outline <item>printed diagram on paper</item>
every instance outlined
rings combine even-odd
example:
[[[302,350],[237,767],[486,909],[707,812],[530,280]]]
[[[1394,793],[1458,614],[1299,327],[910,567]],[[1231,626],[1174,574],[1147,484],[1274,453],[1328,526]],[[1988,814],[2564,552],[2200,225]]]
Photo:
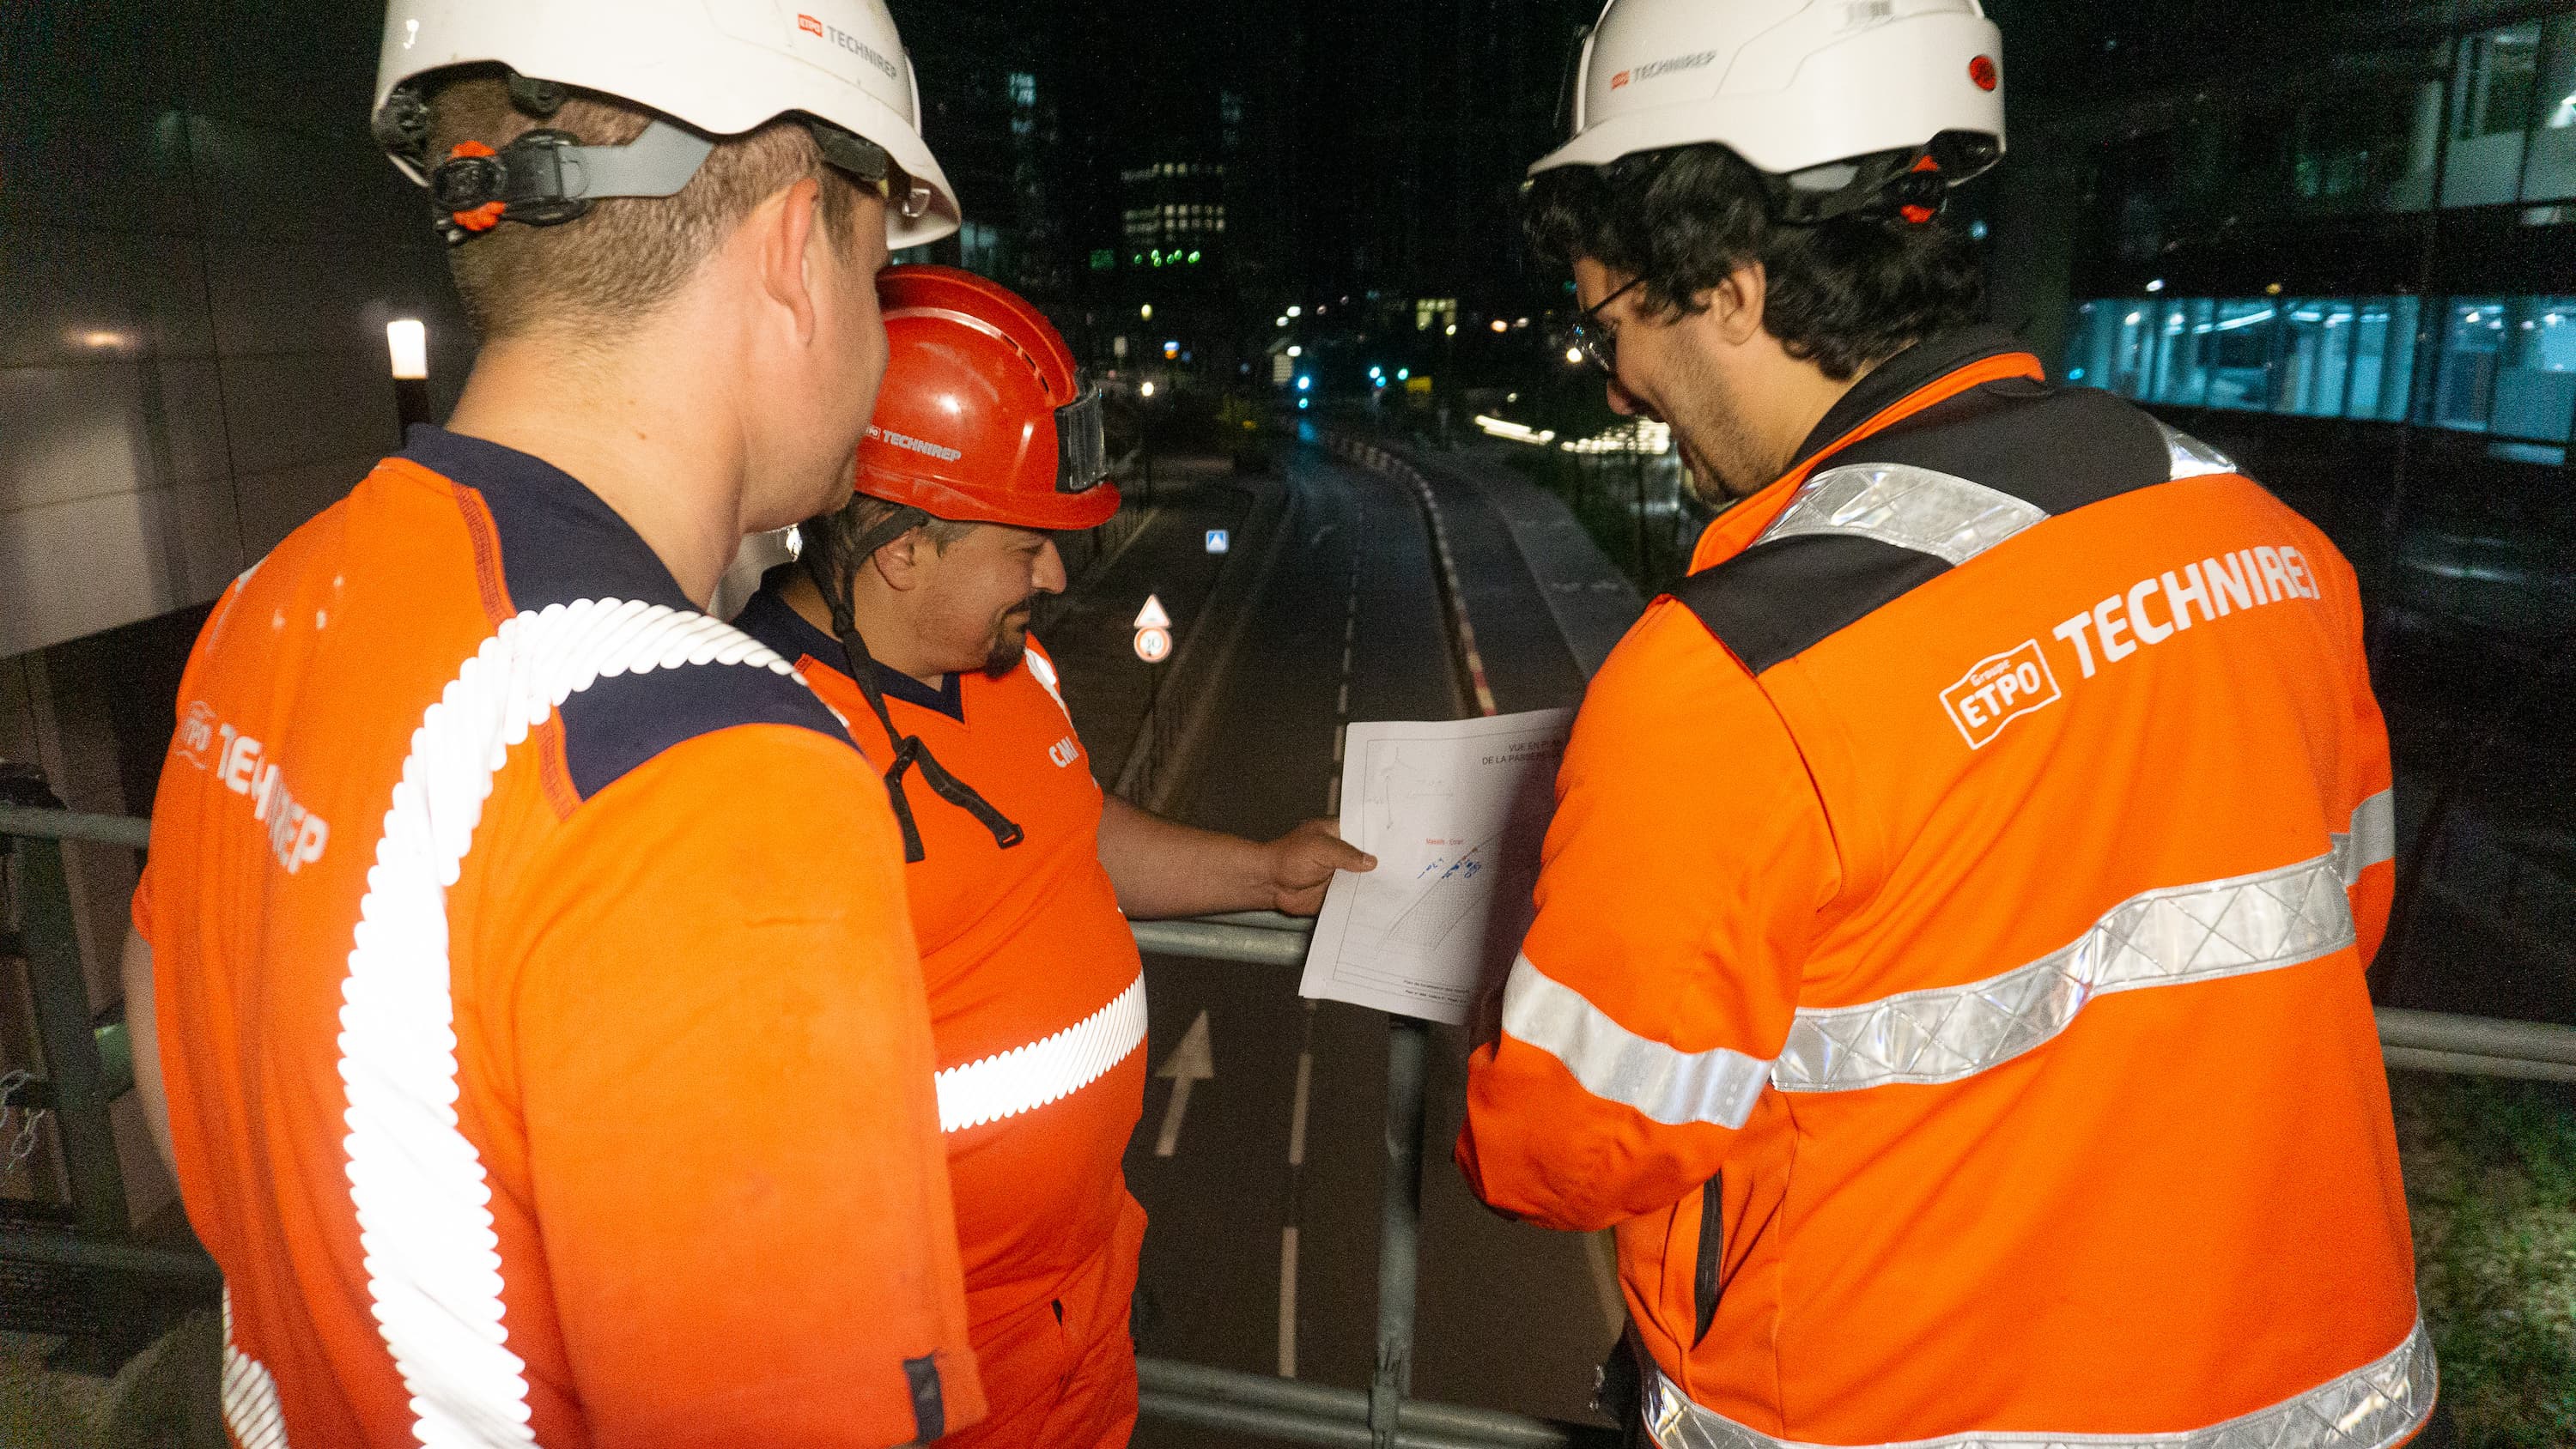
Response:
[[[1454,1024],[1465,1021],[1483,973],[1509,963],[1530,920],[1529,898],[1553,795],[1553,781],[1574,712],[1552,710],[1459,721],[1351,724],[1345,741],[1341,833],[1379,859],[1375,872],[1337,875],[1328,891],[1304,969],[1300,993]]]

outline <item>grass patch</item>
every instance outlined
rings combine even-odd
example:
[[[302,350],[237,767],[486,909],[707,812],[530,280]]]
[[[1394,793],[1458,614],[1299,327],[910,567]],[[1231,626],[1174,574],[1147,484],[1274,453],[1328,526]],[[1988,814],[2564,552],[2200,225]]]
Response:
[[[2443,1396],[2457,1424],[2463,1449],[2558,1449],[2576,1442],[2576,1089],[2563,1085],[2393,1072],[2391,1086],[2415,1241],[2421,1302],[2439,1357]]]

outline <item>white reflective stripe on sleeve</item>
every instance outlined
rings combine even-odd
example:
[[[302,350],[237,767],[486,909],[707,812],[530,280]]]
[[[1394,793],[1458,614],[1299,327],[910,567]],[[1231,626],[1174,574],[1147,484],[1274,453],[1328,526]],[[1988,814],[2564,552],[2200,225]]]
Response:
[[[2382,1358],[2265,1408],[2199,1429],[2154,1433],[2063,1431],[1974,1431],[1931,1438],[1912,1438],[1850,1449],[2390,1449],[2418,1431],[2434,1410],[2439,1373],[2429,1335],[2420,1318],[2406,1338]],[[1657,1449],[1825,1449],[1813,1443],[1763,1434],[1688,1399],[1655,1365],[1647,1364],[1643,1400],[1646,1434]]]
[[[1630,1107],[1659,1124],[1709,1123],[1736,1129],[1744,1124],[1759,1097],[1771,1064],[1723,1047],[1693,1053],[1632,1033],[1572,988],[1545,975],[1524,954],[1516,959],[1506,984],[1502,1024],[1504,1033],[1557,1059],[1594,1096]]]
[[[1771,1078],[1785,1091],[1836,1091],[1956,1081],[2016,1057],[2063,1033],[2093,996],[2286,968],[2352,945],[2356,932],[2336,859],[2331,854],[2253,875],[2147,891],[2118,904],[2075,941],[2027,965],[1967,985],[1914,991],[1848,1007],[1799,1010]]]
[[[378,840],[344,981],[339,1070],[346,1092],[346,1166],[378,1329],[405,1384],[420,1444],[443,1446],[532,1445],[525,1363],[507,1347],[502,1276],[484,1166],[458,1125],[458,1073],[445,892],[456,879],[506,754],[571,696],[603,677],[712,663],[762,668],[793,678],[789,663],[730,626],[699,614],[631,601],[583,600],[505,619],[461,669],[415,730]]]
[[[2158,426],[2168,450],[2169,462],[2169,480],[2237,472],[2236,463],[2214,447],[2159,421]]]
[[[1145,983],[1141,971],[1111,1002],[1072,1026],[1032,1043],[943,1070],[935,1076],[941,1132],[954,1132],[1031,1111],[1070,1095],[1098,1080],[1143,1045],[1148,1031]]]
[[[1925,468],[1899,464],[1857,464],[1825,470],[1808,479],[1757,542],[1804,535],[1843,534],[1866,537],[1942,558],[1955,567],[2049,516],[2035,505],[1974,481]]]
[[[221,1299],[223,1343],[220,1395],[224,1425],[242,1449],[289,1449],[287,1430],[273,1377],[258,1360],[238,1347],[233,1336],[232,1306],[228,1286]]]
[[[2393,790],[2384,790],[2368,798],[2352,811],[2348,831],[2331,834],[2332,852],[2338,875],[2347,888],[2356,883],[2362,871],[2373,865],[2392,860],[2396,852]]]
[[[1051,661],[1038,647],[1028,647],[1023,656],[1024,661],[1033,676],[1055,701],[1070,723],[1072,718],[1060,690],[1059,675]]]

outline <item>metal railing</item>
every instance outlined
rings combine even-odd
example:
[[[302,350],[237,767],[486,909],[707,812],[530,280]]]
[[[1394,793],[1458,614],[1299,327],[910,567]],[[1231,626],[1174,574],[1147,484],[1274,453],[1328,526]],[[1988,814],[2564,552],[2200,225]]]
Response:
[[[1164,1359],[1140,1359],[1141,1410],[1163,1420],[1295,1443],[1403,1449],[1605,1449],[1620,1442],[1616,1431],[1409,1397],[1429,1026],[1410,1018],[1390,1017],[1387,1110],[1379,1251],[1377,1344],[1372,1382],[1366,1391]],[[69,1267],[205,1279],[215,1271],[204,1255],[132,1241],[107,1106],[132,1080],[112,1067],[123,1048],[122,1020],[91,1021],[60,854],[66,840],[139,848],[148,843],[148,821],[0,806],[0,834],[14,859],[20,911],[19,952],[28,959],[47,1072],[40,1095],[57,1117],[72,1199],[72,1231],[0,1228],[0,1257]],[[2576,1028],[2384,1008],[2376,1012],[2385,1058],[2392,1068],[2576,1082]],[[1150,953],[1273,966],[1302,963],[1312,922],[1265,911],[1203,918],[1132,923],[1139,948]]]

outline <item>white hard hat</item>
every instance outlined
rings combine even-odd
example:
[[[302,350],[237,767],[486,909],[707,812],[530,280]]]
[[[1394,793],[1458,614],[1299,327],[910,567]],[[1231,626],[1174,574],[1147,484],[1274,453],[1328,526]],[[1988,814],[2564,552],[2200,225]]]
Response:
[[[523,78],[596,91],[644,107],[712,137],[738,136],[786,114],[800,114],[883,150],[917,186],[888,200],[889,245],[900,248],[934,241],[955,231],[960,217],[953,190],[921,135],[919,97],[910,62],[884,0],[390,0],[374,99],[378,136],[392,135],[388,103],[405,84],[434,70],[463,64],[498,63]],[[405,156],[396,148],[395,163],[424,185],[439,159]],[[595,170],[621,148],[567,148],[562,154]],[[586,195],[668,195],[678,186],[605,189],[594,183]],[[832,138],[817,132],[833,160]]]
[[[1969,148],[1977,170],[2002,153],[2001,36],[1975,0],[1610,0],[1585,40],[1569,83],[1570,140],[1531,166],[1530,174],[1565,166],[1602,164],[1636,152],[1703,143],[1723,144],[1761,172],[1784,177],[1864,156],[1926,146],[1944,133],[1990,140]],[[1965,180],[1961,166],[1944,163],[1945,181]]]

